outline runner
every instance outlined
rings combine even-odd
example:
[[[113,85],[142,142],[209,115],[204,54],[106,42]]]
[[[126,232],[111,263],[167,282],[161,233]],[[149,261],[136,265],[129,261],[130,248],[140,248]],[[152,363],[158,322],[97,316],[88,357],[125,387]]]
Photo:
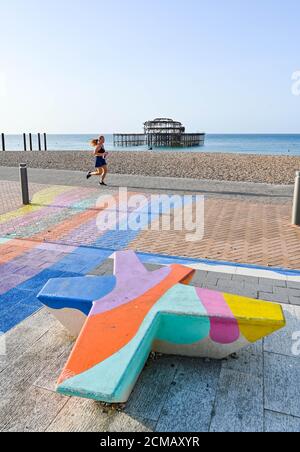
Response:
[[[95,167],[96,171],[93,172],[89,171],[86,177],[88,179],[93,176],[98,176],[102,179],[98,183],[103,186],[107,186],[106,182],[105,184],[105,179],[108,172],[107,161],[106,163],[106,158],[108,154],[105,150],[104,145],[105,141],[105,137],[100,135],[99,139],[95,139],[91,141],[91,145],[95,148],[94,155],[96,158]]]

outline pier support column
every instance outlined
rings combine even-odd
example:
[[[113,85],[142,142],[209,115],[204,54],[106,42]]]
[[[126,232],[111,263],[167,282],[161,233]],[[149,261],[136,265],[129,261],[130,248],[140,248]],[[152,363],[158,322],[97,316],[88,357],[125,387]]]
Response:
[[[296,174],[295,184],[294,195],[293,207],[292,220],[292,224],[298,226],[300,226],[300,171],[297,171]]]

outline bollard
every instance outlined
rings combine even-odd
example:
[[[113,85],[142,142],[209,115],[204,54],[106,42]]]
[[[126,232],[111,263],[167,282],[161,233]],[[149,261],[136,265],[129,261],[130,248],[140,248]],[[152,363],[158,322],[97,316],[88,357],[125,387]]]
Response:
[[[295,184],[294,195],[293,209],[292,218],[292,224],[298,226],[300,226],[300,171],[297,171],[296,174]]]
[[[27,165],[25,164],[20,164],[20,179],[21,185],[22,201],[23,205],[28,205],[30,204],[29,193],[28,182]]]
[[[38,148],[40,152],[42,150],[41,143],[41,135],[42,134],[38,133]]]

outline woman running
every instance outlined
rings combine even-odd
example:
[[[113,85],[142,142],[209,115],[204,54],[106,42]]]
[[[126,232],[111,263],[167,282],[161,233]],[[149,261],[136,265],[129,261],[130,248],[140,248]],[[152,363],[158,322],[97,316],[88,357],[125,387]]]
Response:
[[[102,179],[98,183],[103,186],[107,186],[106,182],[105,184],[105,179],[108,172],[107,161],[106,163],[106,158],[108,154],[105,150],[104,145],[105,141],[105,137],[100,135],[99,139],[95,139],[91,141],[91,145],[95,148],[94,155],[96,158],[95,167],[96,171],[92,172],[88,172],[87,177],[86,175],[87,179],[88,179],[93,176],[98,176]]]

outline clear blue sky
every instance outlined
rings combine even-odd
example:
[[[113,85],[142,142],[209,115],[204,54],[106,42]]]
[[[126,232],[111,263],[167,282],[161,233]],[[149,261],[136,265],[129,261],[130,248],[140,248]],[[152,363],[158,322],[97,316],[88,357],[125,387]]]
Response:
[[[150,0],[0,0],[0,132],[12,133],[44,131],[56,133],[129,132],[140,131],[143,121],[159,116],[166,116],[183,121],[190,131],[204,131],[211,133],[300,133],[300,97],[291,95],[292,73],[300,69],[299,34],[300,0]]]

